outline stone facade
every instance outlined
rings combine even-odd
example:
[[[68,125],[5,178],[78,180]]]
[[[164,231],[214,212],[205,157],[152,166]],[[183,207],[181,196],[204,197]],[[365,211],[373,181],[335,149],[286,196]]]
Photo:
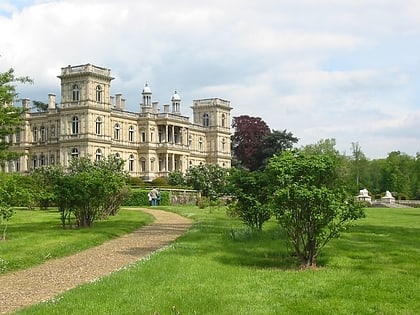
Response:
[[[61,69],[61,102],[57,107],[55,94],[49,94],[47,111],[40,112],[26,112],[25,117],[25,125],[23,130],[12,137],[13,150],[24,154],[19,160],[10,162],[5,171],[12,172],[26,172],[34,168],[59,164],[67,167],[70,159],[80,156],[89,156],[93,159],[99,159],[113,155],[125,160],[125,166],[130,175],[148,181],[158,177],[165,177],[173,170],[185,171],[188,167],[202,163],[213,163],[227,168],[231,166],[230,136],[231,132],[230,102],[219,98],[194,100],[192,105],[193,121],[181,114],[181,99],[175,90],[169,104],[163,106],[163,110],[159,109],[159,103],[152,101],[152,92],[147,83],[142,92],[142,101],[138,112],[126,111],[125,101],[121,94],[111,95],[111,70],[89,64],[76,66],[69,66]],[[29,108],[30,100],[25,98],[22,102],[22,107]]]

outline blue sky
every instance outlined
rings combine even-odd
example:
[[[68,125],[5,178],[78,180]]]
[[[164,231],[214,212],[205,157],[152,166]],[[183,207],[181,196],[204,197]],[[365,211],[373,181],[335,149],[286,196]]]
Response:
[[[184,115],[191,116],[190,108],[193,99],[216,97],[230,100],[233,107],[232,116],[247,115],[260,117],[273,129],[290,131],[300,139],[298,146],[313,143],[323,139],[335,137],[339,151],[351,154],[351,142],[358,142],[366,156],[371,159],[386,157],[389,152],[398,150],[414,156],[420,149],[420,1],[414,0],[237,0],[189,1],[153,0],[106,0],[18,1],[0,0],[0,72],[13,67],[19,75],[28,75],[34,79],[35,85],[19,86],[19,96],[46,102],[48,93],[60,94],[59,76],[61,67],[89,63],[109,68],[114,77],[112,93],[123,93],[129,110],[138,111],[142,88],[147,80],[153,92],[153,99],[162,105],[168,103],[175,88],[182,98],[181,110]]]

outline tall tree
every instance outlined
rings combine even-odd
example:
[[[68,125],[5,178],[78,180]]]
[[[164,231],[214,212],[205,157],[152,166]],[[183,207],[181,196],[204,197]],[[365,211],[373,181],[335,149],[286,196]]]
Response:
[[[285,150],[292,149],[294,144],[296,144],[300,139],[294,136],[293,136],[292,132],[288,132],[286,129],[282,131],[273,130],[264,137],[262,147],[260,153],[260,161],[262,162],[262,166],[265,166],[270,158],[274,156],[275,154],[279,154]]]
[[[234,130],[232,137],[232,149],[234,157],[239,161],[241,165],[250,170],[256,170],[260,168],[261,164],[261,158],[259,152],[261,152],[264,142],[264,138],[270,133],[270,129],[266,123],[259,117],[252,117],[247,115],[243,115],[233,118],[232,126]]]
[[[9,137],[20,131],[23,125],[23,119],[22,115],[25,111],[23,108],[14,106],[14,103],[18,95],[15,84],[19,82],[23,83],[32,82],[31,78],[25,77],[16,77],[14,73],[14,69],[9,69],[9,70],[0,74],[0,166],[3,172],[4,170],[6,162],[17,158],[17,154],[8,150],[10,146],[11,139]]]

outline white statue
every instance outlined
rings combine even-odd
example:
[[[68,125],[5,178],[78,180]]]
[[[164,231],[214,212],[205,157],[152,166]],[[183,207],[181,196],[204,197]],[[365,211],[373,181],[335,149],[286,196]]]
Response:
[[[385,193],[385,197],[388,198],[392,198],[393,197],[390,191],[387,190]]]

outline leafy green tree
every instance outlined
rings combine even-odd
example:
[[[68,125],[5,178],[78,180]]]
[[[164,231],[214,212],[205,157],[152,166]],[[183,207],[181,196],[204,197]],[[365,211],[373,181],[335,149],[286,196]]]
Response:
[[[106,219],[108,216],[117,214],[120,206],[124,200],[131,193],[127,185],[127,174],[123,169],[124,161],[115,157],[111,157],[92,162],[88,157],[82,157],[71,160],[69,168],[65,170],[58,166],[45,168],[35,173],[40,179],[40,182],[46,184],[47,190],[54,193],[53,197],[59,209],[63,226],[72,225],[72,218],[75,217],[77,227],[90,227],[96,219]],[[42,195],[50,197],[47,193]]]
[[[15,84],[19,82],[24,83],[33,82],[29,77],[16,77],[13,69],[9,69],[9,70],[0,74],[0,167],[3,172],[7,161],[15,160],[19,155],[9,150],[10,140],[8,137],[20,131],[23,125],[23,119],[22,114],[26,111],[22,108],[14,106],[14,103],[18,95]]]
[[[270,219],[271,213],[268,200],[269,202],[271,195],[269,182],[264,173],[260,171],[254,171],[254,172],[238,169],[232,169],[229,175],[229,195],[232,199],[231,203],[228,206],[228,214],[233,217],[240,217],[244,223],[250,227],[256,229],[261,230],[264,223]]]
[[[293,136],[292,132],[285,130],[281,131],[273,130],[263,138],[263,142],[261,147],[260,156],[261,165],[260,168],[265,167],[269,159],[275,155],[275,154],[279,154],[285,150],[292,149],[294,144],[296,144],[299,140],[298,138]]]
[[[332,239],[337,237],[350,226],[352,222],[364,216],[362,206],[354,201],[354,197],[346,192],[342,184],[340,173],[340,159],[330,142],[326,147],[324,141],[316,145],[312,145],[301,150],[286,151],[270,160],[266,171],[273,187],[272,210],[279,222],[286,232],[293,255],[297,256],[302,267],[309,267],[316,266],[317,259],[323,247]]]
[[[216,164],[199,164],[201,165],[190,167],[185,174],[186,183],[194,189],[200,191],[203,196],[208,198],[212,201],[216,201],[218,197],[222,196],[226,192],[227,180],[227,170]]]
[[[185,176],[181,170],[175,170],[171,172],[170,171],[169,176],[168,183],[172,186],[185,186],[186,184]]]

